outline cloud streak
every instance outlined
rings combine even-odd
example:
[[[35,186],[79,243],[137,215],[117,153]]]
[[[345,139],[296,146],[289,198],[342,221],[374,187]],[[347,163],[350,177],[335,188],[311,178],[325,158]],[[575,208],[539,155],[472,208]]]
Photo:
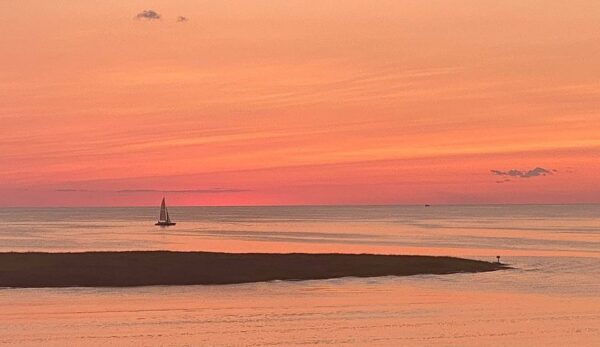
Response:
[[[244,189],[226,188],[216,188],[212,189],[200,189],[178,190],[167,190],[145,189],[132,189],[118,190],[113,192],[120,193],[180,193],[185,193],[204,194],[227,193],[232,193],[245,192],[249,191]]]
[[[553,169],[549,170],[541,167],[537,167],[530,170],[522,170],[512,169],[507,171],[495,170],[490,170],[492,175],[499,176],[505,176],[517,178],[528,178],[544,176],[551,175],[557,171]],[[502,181],[497,181],[497,183],[507,182],[507,179],[506,179]]]
[[[54,190],[57,192],[72,192],[78,193],[83,192],[106,193],[129,194],[161,193],[180,194],[211,194],[234,193],[247,192],[250,191],[245,189],[229,188],[221,188],[199,189],[168,190],[150,189],[133,189],[111,190],[100,190],[78,189],[62,188]]]
[[[76,189],[64,188],[60,188],[62,189],[57,189],[54,191],[59,192],[93,192],[92,190],[82,189]]]

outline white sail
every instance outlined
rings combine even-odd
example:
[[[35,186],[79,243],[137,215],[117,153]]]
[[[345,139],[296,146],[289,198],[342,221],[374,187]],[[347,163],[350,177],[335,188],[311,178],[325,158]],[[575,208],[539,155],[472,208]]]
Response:
[[[168,221],[168,213],[166,208],[165,199],[164,197],[163,197],[160,209],[159,220],[160,221]]]
[[[154,224],[160,226],[171,226],[177,224],[173,222],[172,222],[169,215],[168,210],[166,206],[165,198],[163,197],[161,204],[159,218],[158,222]]]

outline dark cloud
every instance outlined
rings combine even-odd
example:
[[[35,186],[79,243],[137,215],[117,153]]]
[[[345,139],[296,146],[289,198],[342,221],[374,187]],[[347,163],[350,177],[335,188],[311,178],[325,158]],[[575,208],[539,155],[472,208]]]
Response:
[[[152,10],[144,10],[136,15],[135,18],[138,19],[158,20],[161,18],[160,14]]]
[[[551,175],[558,170],[550,170],[539,167],[536,167],[536,168],[529,170],[524,171],[513,169],[507,171],[495,170],[490,170],[493,175],[502,176],[506,176],[520,178],[529,178],[534,177]]]
[[[187,22],[188,20],[188,18],[184,16],[178,16],[176,21],[179,22]]]

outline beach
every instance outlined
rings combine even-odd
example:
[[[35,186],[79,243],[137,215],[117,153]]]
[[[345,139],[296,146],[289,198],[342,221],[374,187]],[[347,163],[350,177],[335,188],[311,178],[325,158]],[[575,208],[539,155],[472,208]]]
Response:
[[[160,285],[234,284],[281,280],[309,280],[351,277],[407,276],[412,275],[466,273],[491,271],[509,268],[503,264],[449,257],[356,254],[284,254],[250,253],[246,254],[201,252],[140,251],[136,252],[25,253],[0,253],[0,287],[20,287],[25,288],[48,287],[116,287]]]

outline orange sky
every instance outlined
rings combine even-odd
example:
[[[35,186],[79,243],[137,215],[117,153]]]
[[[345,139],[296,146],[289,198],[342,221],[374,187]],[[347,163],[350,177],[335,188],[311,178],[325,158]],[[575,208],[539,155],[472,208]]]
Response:
[[[16,1],[0,1],[0,206],[156,205],[165,190],[171,204],[203,205],[453,203],[557,203],[600,202],[600,1],[469,0],[445,1],[213,1]],[[540,166],[552,174],[527,178],[492,174],[490,170],[532,170]],[[134,19],[139,12],[151,9],[160,14],[161,19]],[[178,15],[189,19],[178,23]]]

